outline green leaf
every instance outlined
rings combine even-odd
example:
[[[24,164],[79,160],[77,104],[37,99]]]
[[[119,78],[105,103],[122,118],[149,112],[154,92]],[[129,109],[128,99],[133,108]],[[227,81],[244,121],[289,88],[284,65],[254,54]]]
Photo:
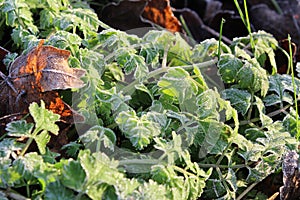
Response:
[[[142,39],[144,42],[148,43],[154,43],[157,49],[163,50],[172,42],[176,42],[175,39],[175,35],[168,31],[163,31],[151,30],[147,32]]]
[[[47,8],[41,11],[40,14],[40,28],[43,29],[51,29],[52,25],[53,26],[55,18],[58,14],[57,12],[53,11],[55,8],[56,7],[51,7],[51,9],[47,9]]]
[[[237,178],[235,173],[233,169],[229,168],[227,173],[226,176],[226,180],[231,187],[233,192],[236,193],[238,188],[237,187]]]
[[[49,163],[44,163],[42,156],[39,155],[35,152],[31,152],[26,154],[24,155],[26,156],[20,157],[14,161],[13,166],[16,170],[18,173],[22,175],[22,179],[20,180],[30,183],[35,184],[39,183],[40,186],[43,192],[45,189],[47,184],[54,182],[57,178],[58,173],[57,169],[53,168]]]
[[[197,94],[198,90],[197,83],[190,76],[188,72],[181,68],[170,68],[166,74],[161,78],[157,85],[160,87],[160,91],[165,94],[176,99],[181,104],[183,104],[186,100],[190,99]]]
[[[92,154],[87,150],[80,152],[78,156],[80,163],[86,174],[86,187],[89,189],[85,191],[89,197],[93,199],[98,199],[103,197],[105,191],[114,186],[116,190],[121,189],[126,189],[125,184],[126,181],[131,187],[127,189],[131,192],[138,186],[137,182],[131,182],[125,178],[123,173],[119,172],[117,168],[119,162],[112,160],[110,160],[105,154],[100,152],[96,152]],[[126,195],[126,190],[124,191],[120,191],[121,193],[124,192]],[[122,186],[119,189],[118,186]]]
[[[96,79],[101,79],[102,74],[103,75],[105,68],[105,63],[103,55],[95,51],[91,50],[89,50],[85,48],[86,49],[79,49],[79,53],[78,51],[79,56],[76,56],[79,58],[81,67],[87,70],[89,78],[90,77]]]
[[[233,107],[239,112],[243,114],[244,115],[246,114],[251,104],[251,94],[248,92],[244,90],[234,89],[236,88],[233,88],[229,89],[224,89],[226,90],[222,91],[222,95],[224,99],[228,99]]]
[[[41,102],[41,106],[34,102],[35,103],[30,104],[29,109],[29,111],[33,118],[35,123],[35,130],[41,130],[48,131],[56,135],[58,134],[59,128],[55,123],[56,122],[59,120],[60,116],[61,115],[55,114],[51,111],[46,109],[45,106],[45,104],[42,100]]]
[[[262,100],[259,97],[255,96],[255,101],[254,105],[256,105],[258,109],[261,122],[262,122],[262,126],[265,126],[272,123],[273,121],[270,117],[265,114],[265,107]]]
[[[0,157],[0,187],[3,188],[12,187],[16,185],[20,184],[20,179],[22,178],[22,174],[18,173],[18,172],[15,168],[11,167],[12,163],[11,159],[2,157]]]
[[[256,92],[261,91],[261,96],[265,96],[269,88],[269,83],[267,75],[266,70],[260,67],[256,67],[256,66],[248,62],[246,62],[242,68],[238,71],[237,76],[238,83],[238,87],[242,89],[246,89],[250,91],[251,92]]]
[[[193,168],[195,170],[195,174],[190,173],[186,173],[184,177],[180,176],[178,172],[184,173],[189,170],[193,170],[187,167],[182,169],[177,166],[167,165],[169,166],[157,165],[153,166],[151,171],[152,179],[161,184],[165,184],[166,185],[170,195],[172,195],[172,199],[196,199],[202,195],[203,189],[205,186],[205,180],[210,176],[211,170],[208,170],[208,172],[204,172],[202,169],[201,171],[199,167],[196,163],[192,163],[189,159],[190,164],[188,166]],[[186,151],[187,155],[190,154]]]
[[[126,75],[131,74],[134,70],[134,77],[137,79],[141,80],[145,77],[146,77],[149,72],[148,66],[146,65],[144,57],[135,54],[136,52],[135,50],[129,51],[126,49],[122,49],[118,51],[120,52],[115,53],[117,54],[116,62],[124,69]]]
[[[274,51],[278,44],[277,40],[270,34],[265,32],[266,31],[258,31],[257,33],[253,33],[253,37],[255,38],[255,46],[254,55],[260,62],[262,67],[263,66],[266,59],[265,56],[266,55],[269,57],[270,63],[273,68],[273,73],[277,72],[276,67],[275,53]]]
[[[117,49],[122,48],[129,47],[133,44],[135,44],[142,40],[135,35],[126,34],[125,32],[114,29],[108,29],[100,32],[97,37],[101,45],[101,48],[107,48],[112,52]]]
[[[295,110],[291,107],[290,110],[289,114],[286,115],[283,120],[283,124],[285,128],[285,130],[289,132],[291,135],[295,137],[296,136],[300,135],[300,129],[297,127],[300,127],[300,122],[299,120],[297,125],[296,114],[297,114]]]
[[[63,30],[58,30],[54,34],[50,36],[47,42],[48,45],[51,45],[57,47],[57,48],[66,49],[70,50],[73,55],[74,55],[79,51],[79,47],[81,44],[82,40],[77,34],[73,34]]]
[[[166,114],[169,118],[172,118],[177,120],[180,121],[180,125],[179,126],[177,129],[178,134],[180,134],[182,140],[187,147],[194,143],[195,135],[198,134],[198,129],[199,123],[196,118],[197,117],[192,117],[181,112],[177,113],[169,110]]]
[[[118,81],[123,81],[125,80],[125,76],[124,72],[123,72],[121,67],[119,67],[117,63],[113,62],[114,63],[107,64],[106,67],[111,73],[114,78]]]
[[[211,60],[211,57],[217,56],[218,49],[219,45],[219,43],[216,39],[212,38],[213,39],[207,39],[203,41],[196,45],[195,46],[193,50],[192,61],[197,63],[198,62],[202,62],[207,60]],[[231,51],[229,47],[222,42],[221,43],[221,52],[224,53],[231,53]]]
[[[17,137],[24,137],[22,136],[30,137],[32,130],[34,126],[32,123],[28,123],[24,120],[20,120],[16,121],[13,121],[7,124],[5,130],[8,131],[8,135],[10,136]]]
[[[99,151],[100,149],[101,143],[103,143],[105,148],[108,148],[113,151],[116,142],[116,138],[115,134],[111,129],[103,127],[104,126],[93,126],[85,133],[79,137],[80,141],[87,147],[91,148],[94,145],[96,145],[96,151]]]
[[[55,164],[57,162],[56,159],[58,159],[58,158],[61,154],[54,152],[50,151],[49,148],[46,147],[46,151],[45,154],[42,155],[43,159],[45,163]]]
[[[159,62],[161,48],[160,50],[155,44],[151,43],[146,43],[144,44],[143,44],[139,53],[139,55],[143,56],[145,58],[145,62],[148,64],[150,64],[152,68],[156,68],[158,67],[160,63]]]
[[[27,29],[23,29],[22,27],[18,27],[18,28],[13,29],[11,36],[14,42],[18,46],[22,47],[24,49],[32,48],[33,47],[32,45],[36,43],[38,43],[38,38],[37,40],[36,36],[32,35]],[[25,52],[22,53],[26,53],[26,50]]]
[[[253,141],[248,140],[243,136],[242,135],[238,135],[236,139],[237,140],[233,140],[233,143],[237,144],[240,148],[238,152],[238,156],[239,155],[246,161],[258,161],[262,156],[262,152],[264,149],[264,148],[261,144],[255,143],[251,142]],[[257,129],[253,128],[255,129],[250,128],[252,129],[247,129],[246,133],[250,135],[259,135],[261,132]]]
[[[199,147],[200,146],[202,147],[199,149],[198,156],[201,158],[205,157],[208,154],[219,154],[223,152],[226,147],[228,143],[228,139],[226,126],[223,123],[212,120],[207,120],[199,123],[198,132],[196,136],[194,144]]]
[[[135,85],[135,88],[138,90],[148,94],[148,95],[151,99],[153,102],[154,98],[154,97],[151,91],[143,84],[138,84],[140,85]]]
[[[129,199],[153,199],[166,200],[171,198],[168,198],[168,193],[167,188],[163,185],[161,185],[150,179],[149,182],[143,182],[145,183],[138,188],[138,189],[133,192],[134,193],[127,198]]]
[[[17,27],[20,25],[25,29],[29,30],[32,33],[36,33],[38,32],[38,28],[34,25],[32,16],[32,12],[31,12],[29,7],[24,0],[5,0],[1,6],[0,9],[1,13],[4,13],[5,15],[6,20],[6,24],[13,27]]]
[[[167,61],[171,62],[170,63],[169,66],[178,66],[188,64],[190,64],[192,52],[191,49],[193,48],[188,44],[186,40],[181,37],[179,33],[176,32],[172,39],[172,45],[170,45],[171,43],[171,41],[164,46],[164,50],[167,50],[168,52]]]
[[[42,132],[35,136],[34,135],[34,139],[37,144],[39,150],[41,154],[45,154],[46,152],[46,146],[48,142],[49,142],[51,137],[48,132],[47,130],[43,130]]]
[[[233,52],[235,57],[239,58],[243,58],[247,60],[247,61],[251,61],[252,59],[251,57],[246,50],[243,49],[245,48],[241,48],[238,46],[234,46],[234,52]]]
[[[67,144],[62,147],[62,150],[66,150],[67,155],[69,155],[71,157],[76,157],[78,152],[79,152],[80,149],[83,145],[73,141]]]
[[[114,87],[110,89],[97,90],[99,91],[99,95],[97,95],[97,98],[101,101],[107,103],[109,103],[112,111],[116,117],[120,112],[125,111],[131,110],[131,108],[127,103],[131,98],[131,96],[122,94],[122,91],[118,92],[117,91],[116,87]]]
[[[75,199],[75,195],[74,195],[73,191],[63,186],[60,182],[61,181],[57,181],[53,182],[48,185],[47,186],[45,192],[45,199],[48,200],[53,200],[70,199]]]
[[[167,158],[167,162],[170,164],[174,164],[176,160],[180,159],[184,153],[183,149],[182,140],[181,136],[176,134],[175,132],[172,132],[172,140],[168,141],[162,138],[158,137],[154,138],[155,143],[157,143],[154,146],[155,148],[162,151],[163,152],[163,156],[162,154],[161,158]]]
[[[4,138],[4,139],[0,141],[0,158],[9,158],[11,157],[16,158],[17,156],[15,152],[19,151],[23,148],[24,144],[19,143],[14,140],[15,139],[8,138]]]
[[[83,192],[85,192],[85,188],[84,188],[86,176],[85,172],[79,162],[80,161],[76,161],[69,159],[64,166],[63,165],[62,172],[61,181],[63,185],[80,193]]]
[[[197,116],[201,119],[210,118],[215,119],[219,119],[219,114],[217,109],[218,107],[218,98],[213,90],[207,90],[197,96],[197,102],[196,102],[198,107],[197,112]]]
[[[270,34],[265,32],[266,31],[259,31],[257,32],[253,32],[252,35],[253,40],[255,45],[254,46],[254,54],[255,58],[260,64],[260,66],[264,66],[267,57],[268,55],[272,68],[273,66],[272,74],[276,73],[277,69],[276,68],[275,53],[274,51],[278,45],[278,43],[274,37]],[[244,37],[235,38],[234,37],[232,46],[236,47],[239,46],[242,48],[250,44],[250,36],[248,36]],[[247,56],[242,56],[248,60],[250,58]]]
[[[14,62],[18,55],[17,53],[8,53],[5,57],[2,62],[3,62],[4,65],[8,67],[9,66]]]
[[[55,27],[59,30],[63,30],[67,31],[74,30],[77,28],[83,32],[84,37],[87,37],[88,32],[95,31],[99,30],[98,29],[99,23],[100,23],[97,17],[96,13],[89,9],[78,8],[75,8],[71,9],[67,9],[63,10],[60,14],[55,17],[53,23]]]
[[[222,54],[218,62],[218,72],[221,76],[223,81],[226,83],[234,83],[236,80],[238,71],[242,68],[243,64],[241,60],[237,58],[230,54]]]
[[[294,100],[291,94],[293,94],[294,90],[291,76],[287,75],[286,75],[274,74],[276,75],[269,76],[269,80],[270,84],[269,93],[264,99],[264,101],[266,104],[266,106],[270,106],[278,104],[282,105],[285,101],[286,102],[292,105]],[[298,84],[299,86],[300,81],[297,79],[295,79],[296,85],[296,90],[298,94],[299,89]]]
[[[169,124],[170,121],[168,119],[166,115],[166,113],[161,113],[154,111],[148,111],[146,115],[148,120],[153,122],[158,123],[162,130],[166,130],[168,128]]]
[[[130,111],[126,112],[122,111],[118,116],[117,115],[116,122],[121,130],[125,135],[131,142],[133,146],[139,149],[142,149],[147,146],[151,142],[152,138],[160,134],[161,132],[161,128],[159,124],[155,122],[151,121],[147,118],[147,115],[143,115],[140,117],[136,116],[136,114],[134,111]]]

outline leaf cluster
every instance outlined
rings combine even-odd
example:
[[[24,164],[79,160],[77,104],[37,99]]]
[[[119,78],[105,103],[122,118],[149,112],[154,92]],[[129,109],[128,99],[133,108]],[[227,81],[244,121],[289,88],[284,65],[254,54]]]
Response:
[[[64,148],[69,153],[71,158],[58,158],[56,153],[50,151],[46,146],[51,136],[58,133],[58,127],[55,123],[59,117],[37,104],[30,105],[30,113],[35,123],[28,123],[24,120],[9,123],[6,128],[7,136],[0,139],[0,190],[26,188],[26,192],[21,194],[33,199],[196,199],[200,197],[208,199],[227,199],[242,198],[247,187],[251,187],[261,181],[270,174],[280,169],[282,158],[291,149],[296,149],[298,142],[295,137],[299,132],[294,104],[293,93],[299,94],[299,80],[295,77],[296,89],[292,86],[291,75],[280,75],[276,73],[275,50],[277,42],[270,34],[260,31],[251,35],[251,41],[255,47],[249,50],[250,37],[236,38],[230,46],[212,39],[206,40],[194,46],[187,43],[182,36],[165,31],[151,30],[141,37],[113,29],[102,23],[87,3],[81,1],[51,0],[0,0],[0,15],[3,22],[0,27],[10,28],[12,41],[20,50],[28,51],[42,38],[46,38],[47,44],[71,51],[71,56],[69,62],[72,67],[85,69],[88,73],[82,80],[87,84],[81,90],[72,91],[73,105],[86,119],[85,125],[76,124],[79,137],[77,141],[67,144]],[[211,86],[212,80],[205,71],[216,69],[225,88],[219,85]],[[27,151],[28,146],[34,140],[39,149],[39,153]],[[270,74],[264,67],[267,58],[271,62],[273,70]],[[29,142],[25,145],[19,142],[20,137],[25,137]],[[12,57],[7,57],[6,64]],[[219,60],[217,53],[221,50]]]

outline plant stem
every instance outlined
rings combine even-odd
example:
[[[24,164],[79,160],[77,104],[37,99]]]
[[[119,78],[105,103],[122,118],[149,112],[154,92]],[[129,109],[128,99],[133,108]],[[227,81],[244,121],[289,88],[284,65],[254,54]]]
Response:
[[[146,165],[144,164],[151,165],[155,165],[160,163],[162,162],[156,159],[128,159],[126,160],[119,160],[119,166],[130,165],[138,165],[136,164],[142,165]]]
[[[205,68],[212,65],[217,63],[217,60],[215,59],[212,60],[208,61],[191,65],[180,66],[168,67],[162,67],[155,70],[149,73],[146,80],[147,80],[154,77],[166,72],[171,68],[174,68],[179,67],[187,70],[189,69],[193,69],[195,67],[200,68],[198,69]],[[128,85],[123,88],[122,90],[124,93],[125,94],[131,91],[134,87],[136,85],[141,82],[137,79],[136,79]]]
[[[246,0],[244,0],[244,5],[246,20],[246,24],[245,24],[247,28],[249,34],[250,40],[251,49],[254,50],[255,46],[253,39],[251,28],[251,26],[248,13],[247,4]]]
[[[244,0],[244,3],[245,17],[244,14],[237,0],[234,0],[234,2],[238,11],[240,16],[243,23],[246,27],[249,34],[250,40],[250,44],[253,51],[255,47],[255,45],[253,39],[251,28],[251,26],[249,18],[248,11],[247,7],[246,0]]]
[[[26,192],[28,197],[30,197],[30,186],[29,188],[30,184],[29,185],[27,181],[26,186]]]
[[[223,18],[222,18],[220,26],[219,38],[218,45],[218,60],[220,60],[221,50],[221,42],[222,38],[223,24],[225,23],[225,19]]]
[[[168,55],[169,45],[166,45],[164,49],[162,61],[162,66],[160,67],[165,68],[167,67],[167,59]]]
[[[204,164],[198,163],[199,167],[206,168],[215,168],[219,167],[217,168],[228,169],[226,168],[238,169],[243,168],[248,166],[245,164],[239,164],[230,166],[226,165],[209,164]]]
[[[186,177],[186,175],[191,176],[196,176],[196,175],[189,172],[175,165],[171,167],[175,168],[173,169],[185,175]]]
[[[244,24],[245,25],[246,25],[245,18],[243,13],[241,9],[237,0],[234,0],[235,5],[238,11],[242,21]]]
[[[252,184],[238,196],[236,200],[240,200],[249,192],[260,182],[256,182]]]
[[[20,154],[20,156],[24,156],[24,155],[29,147],[33,140],[32,136],[31,138],[28,139],[26,143],[24,148],[22,150]]]
[[[292,106],[288,104],[289,105],[287,105],[284,107],[274,111],[267,114],[267,116],[272,117],[273,117],[281,113],[287,114],[289,114],[285,111],[290,107]],[[240,121],[240,125],[245,125],[250,123],[254,123],[260,121],[260,119],[258,116],[257,118],[253,118],[250,120],[246,120]],[[297,101],[300,100],[300,96],[298,99],[297,97]],[[233,124],[230,124],[230,126],[233,126]]]
[[[254,97],[254,93],[252,91],[251,93],[250,108],[249,107],[247,118],[248,121],[251,121],[251,116],[253,108],[253,102],[254,98],[252,97]]]
[[[293,66],[293,62],[292,57],[293,59],[291,44],[291,39],[290,35],[288,35],[289,49],[289,64],[291,71],[292,81],[294,93],[294,101],[296,114],[295,119],[296,117],[296,130],[299,130],[299,125],[298,120],[299,122],[298,111],[298,105],[297,101],[298,103],[297,94],[297,88],[296,88],[294,72]],[[299,142],[300,132],[297,131],[296,138]]]
[[[185,20],[181,14],[180,16],[180,20],[182,24],[184,29],[189,37],[194,39],[192,34],[189,29],[185,21]]]
[[[275,9],[279,15],[282,15],[283,13],[281,9],[276,0],[271,0],[271,2],[275,8]]]
[[[31,135],[31,136],[27,141],[24,148],[22,150],[20,154],[20,156],[24,156],[24,155],[29,147],[33,141],[35,136],[42,130],[38,127],[39,128],[36,128],[32,134]]]

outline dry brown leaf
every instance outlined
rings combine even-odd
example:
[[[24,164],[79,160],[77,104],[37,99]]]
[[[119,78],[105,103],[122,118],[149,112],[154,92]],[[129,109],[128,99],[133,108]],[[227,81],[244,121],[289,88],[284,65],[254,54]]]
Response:
[[[142,16],[147,19],[167,29],[172,32],[182,32],[182,27],[180,22],[174,15],[172,9],[170,5],[170,1],[168,0],[150,0],[152,1],[148,1],[148,3],[144,9]]]
[[[70,68],[67,61],[70,54],[70,52],[66,50],[62,50],[51,46],[43,46],[44,41],[42,39],[38,46],[34,48],[26,55],[22,55],[15,60],[10,67],[9,74],[7,77],[2,73],[2,78],[0,96],[0,110],[1,116],[10,115],[16,113],[22,113],[20,114],[28,113],[28,107],[31,102],[40,102],[42,99],[45,103],[47,108],[60,115],[61,115],[61,121],[68,123],[73,123],[73,116],[74,114],[78,115],[62,100],[57,92],[52,90],[74,88],[81,88],[84,84],[79,78],[85,74],[85,70]]]

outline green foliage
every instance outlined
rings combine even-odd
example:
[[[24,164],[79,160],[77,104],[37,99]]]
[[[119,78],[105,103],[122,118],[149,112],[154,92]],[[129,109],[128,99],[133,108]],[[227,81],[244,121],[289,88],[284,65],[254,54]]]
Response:
[[[251,94],[248,92],[247,91],[234,88],[229,88],[231,89],[227,89],[222,92],[223,98],[228,99],[231,103],[231,104],[237,111],[238,112],[243,114],[244,115],[245,115],[250,107],[251,103]]]
[[[20,188],[27,189],[21,195],[34,199],[189,199],[229,199],[254,197],[243,192],[245,188],[252,186],[280,168],[283,157],[289,149],[297,149],[298,143],[295,136],[300,134],[297,128],[297,114],[294,108],[293,94],[299,95],[300,79],[294,78],[294,89],[291,75],[276,75],[275,49],[278,43],[270,34],[260,31],[245,37],[235,38],[230,46],[213,39],[208,39],[194,46],[189,45],[180,35],[164,31],[151,30],[141,37],[110,28],[98,20],[97,16],[86,1],[50,0],[0,0],[0,29],[10,27],[13,46],[20,51],[28,52],[42,38],[46,38],[46,44],[69,50],[71,54],[69,63],[72,67],[85,69],[87,73],[83,80],[86,84],[81,90],[71,90],[73,97],[73,106],[84,116],[86,121],[82,126],[75,124],[79,135],[78,140],[66,144],[63,149],[70,158],[65,158],[52,151],[48,143],[52,134],[62,133],[57,124],[59,116],[46,109],[43,102],[30,104],[29,110],[32,120],[24,119],[7,123],[5,132],[0,138],[0,198],[8,198],[4,192]],[[226,88],[209,88],[208,77],[204,72],[215,68]],[[266,58],[270,60],[273,70],[270,75],[264,68]],[[26,152],[33,140],[37,145],[39,152]],[[15,55],[11,54],[4,59],[7,66],[15,59]],[[99,26],[105,29],[98,33]]]
[[[197,85],[195,80],[191,78],[188,72],[181,68],[171,68],[161,79],[158,83],[158,85],[161,89],[160,88],[161,92],[173,98],[179,102],[179,104],[183,104],[184,100],[188,100],[190,99],[197,94],[198,90]]]
[[[32,103],[29,107],[29,111],[35,123],[35,125],[32,123],[27,123],[25,120],[13,121],[7,124],[6,129],[8,136],[17,137],[24,137],[29,138],[26,145],[22,152],[23,155],[33,140],[35,141],[41,154],[45,154],[46,150],[46,144],[50,141],[50,137],[49,132],[50,132],[56,135],[58,134],[59,128],[55,123],[59,120],[60,116],[57,114],[55,114],[45,108],[45,104],[42,100],[40,108],[37,103]],[[34,125],[35,129],[33,130]]]
[[[293,85],[292,84],[292,80],[291,76],[277,74],[269,77],[270,87],[270,94],[264,98],[264,100],[267,106],[271,106],[273,105],[280,104],[282,107],[283,103],[286,103],[293,104],[293,99],[292,95],[294,91]],[[296,89],[298,94],[299,90],[299,79],[294,80],[296,81],[297,88]]]
[[[118,116],[116,119],[116,122],[121,130],[125,135],[128,139],[129,138],[133,146],[137,147],[138,149],[142,149],[148,145],[151,141],[152,138],[160,134],[160,130],[161,128],[159,124],[150,120],[149,120],[147,115],[143,115],[140,117],[136,116],[136,114],[134,111],[130,111],[126,112],[122,111]]]

